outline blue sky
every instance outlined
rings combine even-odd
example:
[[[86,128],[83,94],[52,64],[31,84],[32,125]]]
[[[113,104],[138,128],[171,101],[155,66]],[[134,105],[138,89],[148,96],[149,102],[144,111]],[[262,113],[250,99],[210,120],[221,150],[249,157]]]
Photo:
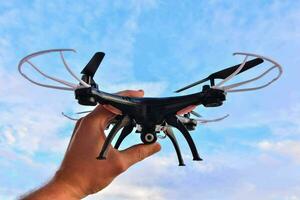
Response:
[[[102,90],[113,92],[124,89],[145,89],[145,96],[166,96],[173,95],[173,91],[188,83],[198,80],[215,71],[240,62],[243,58],[231,56],[233,52],[242,51],[257,53],[274,58],[284,67],[284,74],[278,82],[263,90],[248,93],[228,94],[224,107],[207,109],[200,106],[197,110],[207,118],[229,113],[230,117],[221,122],[198,127],[193,135],[204,162],[193,162],[183,138],[179,135],[187,167],[177,167],[177,161],[171,143],[166,140],[160,140],[163,148],[161,152],[128,170],[103,191],[86,199],[152,199],[156,200],[173,199],[231,199],[296,200],[300,199],[300,94],[298,87],[300,40],[300,1],[217,1],[165,1],[153,0],[111,1],[11,1],[0,2],[0,180],[0,199],[14,199],[21,194],[46,182],[53,174],[61,161],[73,128],[74,124],[60,115],[62,111],[70,113],[87,109],[77,105],[72,93],[49,90],[32,85],[21,77],[17,72],[18,61],[24,56],[35,51],[53,48],[73,48],[77,50],[76,54],[66,54],[66,58],[72,67],[78,74],[94,52],[103,50],[106,54],[105,60],[95,78]],[[45,71],[68,80],[72,80],[64,70],[57,54],[36,61]],[[132,135],[127,141],[124,147],[137,143],[139,139],[137,135]],[[27,72],[38,80],[43,80],[29,70]],[[197,91],[201,87],[190,90]]]

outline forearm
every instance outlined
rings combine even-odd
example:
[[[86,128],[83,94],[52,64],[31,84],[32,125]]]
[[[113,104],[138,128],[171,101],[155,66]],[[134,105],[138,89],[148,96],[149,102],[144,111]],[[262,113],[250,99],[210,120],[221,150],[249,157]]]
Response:
[[[74,188],[63,181],[56,178],[50,181],[50,182],[38,189],[26,195],[21,197],[21,200],[46,200],[50,199],[63,200],[78,200],[84,197],[85,196],[79,195],[79,194]]]

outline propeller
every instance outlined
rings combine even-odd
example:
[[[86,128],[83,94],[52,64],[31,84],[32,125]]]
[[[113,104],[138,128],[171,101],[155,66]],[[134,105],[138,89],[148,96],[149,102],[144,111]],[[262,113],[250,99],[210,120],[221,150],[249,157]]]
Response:
[[[98,52],[94,54],[94,55],[89,62],[81,72],[81,74],[82,74],[89,75],[87,76],[93,77],[101,63],[105,55],[106,54],[102,52]]]
[[[211,86],[215,85],[214,84],[214,79],[224,79],[231,75],[231,74],[235,72],[242,63],[237,65],[236,65],[222,70],[214,73],[203,79],[191,84],[180,89],[174,92],[178,93],[185,90],[190,88],[207,81],[210,80]],[[259,58],[256,58],[246,62],[244,66],[238,73],[238,74],[243,72],[256,66],[262,63],[263,63],[263,59]]]

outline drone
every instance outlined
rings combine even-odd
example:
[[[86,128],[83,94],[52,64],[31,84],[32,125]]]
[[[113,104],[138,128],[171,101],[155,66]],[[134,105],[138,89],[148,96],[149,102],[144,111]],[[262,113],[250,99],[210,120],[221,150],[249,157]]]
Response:
[[[239,64],[216,72],[211,74],[205,78],[175,91],[178,93],[196,86],[203,83],[210,82],[203,85],[201,91],[186,95],[159,98],[153,97],[135,97],[123,96],[102,91],[94,79],[94,76],[106,53],[100,52],[95,53],[81,72],[82,77],[80,78],[74,73],[68,65],[64,57],[64,52],[77,52],[73,49],[51,49],[34,53],[27,56],[20,60],[18,67],[20,74],[29,81],[39,86],[56,89],[73,91],[79,104],[85,106],[110,105],[120,110],[122,114],[116,115],[114,119],[108,124],[113,126],[108,134],[97,159],[102,160],[107,158],[108,151],[113,140],[121,130],[121,132],[113,148],[118,149],[125,138],[132,133],[135,127],[135,132],[140,134],[141,141],[145,144],[151,144],[156,142],[158,138],[167,137],[171,140],[177,155],[179,166],[185,166],[179,145],[173,130],[174,127],[183,135],[191,151],[194,161],[201,161],[197,148],[189,132],[194,130],[198,124],[220,121],[228,117],[228,115],[215,119],[207,120],[201,119],[201,115],[194,111],[183,114],[177,114],[182,110],[191,106],[217,107],[221,106],[226,99],[227,93],[248,91],[261,89],[268,86],[275,81],[281,76],[283,71],[281,65],[269,58],[257,54],[240,52],[234,53],[233,55],[245,56],[243,62]],[[78,84],[72,83],[46,74],[37,67],[30,59],[49,53],[59,53],[64,66],[71,76],[75,78]],[[228,85],[223,85],[235,76],[257,66],[263,62],[267,62],[273,65],[258,76],[248,80]],[[32,67],[40,74],[47,78],[64,85],[65,86],[50,85],[37,82],[27,76],[22,70],[25,63]],[[278,75],[270,81],[262,85],[255,87],[235,89],[238,87],[260,79],[274,69],[278,69]],[[216,84],[217,78],[221,80]],[[252,60],[246,61],[251,56]],[[198,117],[193,119],[192,115]],[[165,136],[160,135],[161,131]]]

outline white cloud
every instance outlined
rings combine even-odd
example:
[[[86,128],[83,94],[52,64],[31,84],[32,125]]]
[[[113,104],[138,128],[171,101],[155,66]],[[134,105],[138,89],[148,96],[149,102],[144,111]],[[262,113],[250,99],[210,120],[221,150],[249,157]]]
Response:
[[[24,80],[21,76],[14,71],[6,70],[6,68],[1,68],[0,73],[0,95],[0,105],[1,109],[0,122],[0,137],[1,135],[0,143],[8,146],[5,147],[18,152],[30,157],[40,152],[59,153],[63,153],[66,145],[66,136],[68,139],[68,135],[61,134],[61,129],[68,126],[68,121],[60,115],[61,111],[72,108],[70,102],[73,96],[65,94],[37,87]]]
[[[138,185],[134,185],[129,183],[118,183],[114,182],[111,186],[97,194],[93,195],[87,197],[86,200],[92,200],[101,198],[102,199],[126,200],[138,200],[142,199],[149,200],[162,200],[166,199],[163,195],[164,191],[163,190],[160,186],[143,186],[142,184]]]
[[[12,148],[23,151],[24,153],[33,154],[40,150],[46,151],[51,150],[56,146],[62,138],[59,133],[59,130],[66,125],[66,121],[63,117],[58,115],[59,110],[54,110],[44,107],[40,105],[39,109],[32,108],[20,108],[18,105],[14,108],[7,111],[2,111],[0,118],[0,120],[3,124],[1,126],[2,131],[1,131],[0,135],[4,134],[6,140],[2,141],[2,142],[10,144]],[[64,148],[55,153],[62,153]]]
[[[15,136],[12,134],[12,130],[9,128],[4,131],[4,135],[5,139],[9,145],[12,145],[16,140]]]
[[[300,193],[300,188],[290,180],[292,176],[300,177],[297,172],[297,168],[290,168],[283,162],[276,165],[268,165],[264,162],[260,161],[260,158],[251,156],[243,158],[236,155],[227,155],[224,151],[214,155],[207,155],[208,158],[201,162],[190,162],[191,155],[183,155],[185,159],[187,166],[183,167],[178,167],[175,153],[167,155],[161,155],[160,153],[132,167],[125,173],[115,179],[112,184],[102,191],[85,199],[168,199],[181,199],[185,198],[192,199],[222,199],[229,200],[241,199],[250,200],[254,199],[261,200],[286,199],[299,197]],[[280,178],[273,174],[280,173],[278,169],[288,168],[292,171],[281,175],[286,178]]]
[[[269,152],[274,152],[288,157],[299,164],[300,164],[300,141],[296,141],[288,140],[274,142],[272,141],[265,140],[258,143],[258,146],[261,150]]]

